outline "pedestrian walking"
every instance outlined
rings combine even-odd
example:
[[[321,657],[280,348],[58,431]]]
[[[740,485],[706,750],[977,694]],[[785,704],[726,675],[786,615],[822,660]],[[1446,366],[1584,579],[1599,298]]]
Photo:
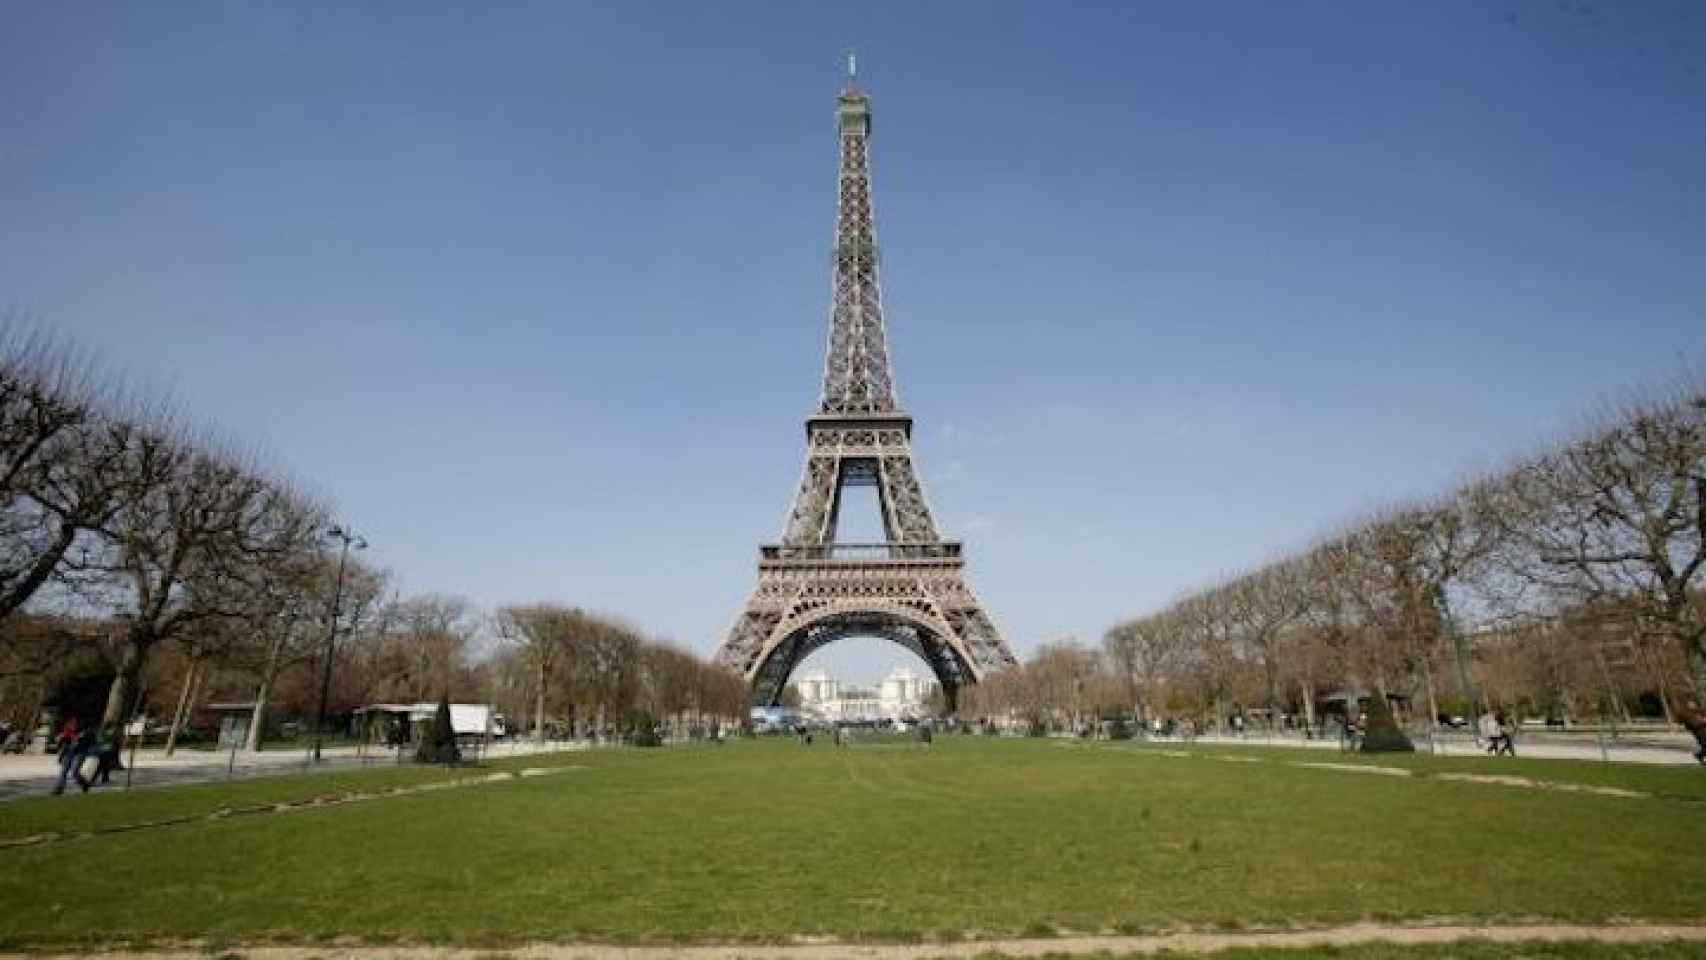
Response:
[[[109,784],[111,773],[124,770],[120,760],[120,744],[105,728],[101,728],[96,735],[92,751],[96,759],[97,764],[94,772],[89,779],[92,784]]]
[[[1694,753],[1695,760],[1706,765],[1706,713],[1703,713],[1696,701],[1690,699],[1679,713],[1678,719],[1685,729],[1695,737],[1698,749]]]
[[[1496,755],[1500,748],[1502,737],[1498,716],[1490,710],[1481,715],[1477,721],[1477,732],[1486,752],[1490,755]]]
[[[1514,744],[1515,724],[1504,715],[1501,710],[1496,716],[1500,740],[1496,755],[1504,755],[1515,758]]]
[[[76,716],[67,716],[53,739],[56,755],[62,759],[75,742],[78,731],[78,725]]]
[[[1354,752],[1360,749],[1362,729],[1357,721],[1346,715],[1341,718],[1341,749],[1345,751]]]
[[[68,779],[74,778],[83,792],[88,792],[91,783],[83,776],[81,768],[94,744],[95,731],[91,728],[79,730],[75,718],[71,718],[61,730],[60,739],[60,772],[52,794],[57,795],[63,794]]]

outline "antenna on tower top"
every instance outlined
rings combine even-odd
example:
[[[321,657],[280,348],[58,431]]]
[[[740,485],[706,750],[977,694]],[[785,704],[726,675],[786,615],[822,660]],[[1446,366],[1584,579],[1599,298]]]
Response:
[[[856,61],[856,52],[850,49],[847,54],[847,74],[850,81],[856,79],[857,66]]]

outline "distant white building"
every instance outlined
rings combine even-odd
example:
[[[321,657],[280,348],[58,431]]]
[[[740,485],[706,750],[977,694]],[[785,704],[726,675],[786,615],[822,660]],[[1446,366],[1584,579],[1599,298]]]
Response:
[[[803,703],[817,703],[838,699],[839,684],[824,670],[820,668],[804,675],[795,682]]]
[[[935,680],[922,677],[908,667],[902,666],[894,669],[882,682],[879,688],[879,696],[884,703],[921,706],[939,685]]]
[[[927,701],[940,685],[932,678],[923,677],[909,667],[901,666],[895,668],[874,690],[843,686],[822,669],[811,671],[794,682],[800,694],[802,712],[826,722],[875,722],[914,719],[928,714]]]

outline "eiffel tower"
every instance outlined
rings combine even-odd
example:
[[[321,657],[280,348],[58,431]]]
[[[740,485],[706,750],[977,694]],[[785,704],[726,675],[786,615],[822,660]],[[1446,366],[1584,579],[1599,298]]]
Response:
[[[817,412],[806,419],[807,461],[779,543],[759,546],[758,584],[717,653],[718,662],[744,672],[754,704],[776,705],[794,668],[814,650],[852,635],[884,637],[912,650],[931,665],[952,711],[959,689],[1016,660],[966,581],[962,543],[941,539],[914,468],[910,444],[913,419],[897,403],[882,314],[868,164],[871,112],[869,98],[855,83],[851,58],[848,81],[838,96],[839,180],[833,273],[833,300],[823,392]],[[875,486],[887,542],[870,544],[837,544],[834,537],[844,489],[851,486]]]

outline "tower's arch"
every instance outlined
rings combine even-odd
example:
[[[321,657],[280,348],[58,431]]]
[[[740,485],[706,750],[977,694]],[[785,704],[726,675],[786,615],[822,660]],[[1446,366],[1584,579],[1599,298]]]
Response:
[[[954,707],[959,689],[967,682],[974,682],[978,671],[959,648],[950,633],[945,637],[940,624],[895,609],[830,611],[808,619],[779,634],[758,659],[751,674],[754,703],[778,704],[791,674],[814,652],[838,641],[864,636],[889,641],[914,653],[930,668],[941,688],[950,712]]]

